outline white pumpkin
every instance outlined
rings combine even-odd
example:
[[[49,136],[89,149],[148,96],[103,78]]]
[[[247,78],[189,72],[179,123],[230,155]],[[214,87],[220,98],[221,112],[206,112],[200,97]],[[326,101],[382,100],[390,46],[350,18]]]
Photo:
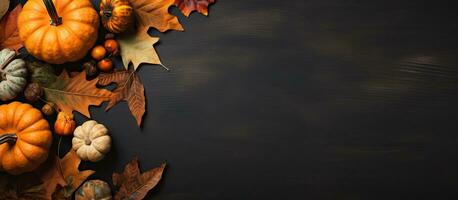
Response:
[[[22,92],[27,82],[26,78],[27,76],[27,69],[25,63],[22,59],[15,59],[16,55],[15,51],[8,49],[4,49],[0,51],[0,100],[6,101],[10,100],[14,98],[21,92]]]
[[[108,129],[104,125],[100,124],[93,120],[90,120],[77,127],[74,132],[74,136],[72,140],[72,147],[76,152],[79,157],[83,160],[86,161],[96,162],[102,159],[106,153],[108,153],[111,147],[111,139],[108,133]]]

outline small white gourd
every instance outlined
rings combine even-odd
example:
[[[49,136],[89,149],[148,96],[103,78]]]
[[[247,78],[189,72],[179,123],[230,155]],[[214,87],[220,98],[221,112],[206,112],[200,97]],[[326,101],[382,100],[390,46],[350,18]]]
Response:
[[[72,140],[72,147],[76,152],[79,157],[83,160],[86,161],[96,162],[102,159],[106,153],[108,153],[111,147],[111,139],[108,133],[108,129],[104,125],[100,124],[93,120],[90,120],[77,127],[74,132],[74,136]]]
[[[25,62],[21,59],[15,59],[16,53],[14,50],[6,49],[0,50],[0,101],[7,101],[12,99],[16,97],[19,93],[23,91],[24,88],[27,83],[26,76],[27,78],[27,70]]]

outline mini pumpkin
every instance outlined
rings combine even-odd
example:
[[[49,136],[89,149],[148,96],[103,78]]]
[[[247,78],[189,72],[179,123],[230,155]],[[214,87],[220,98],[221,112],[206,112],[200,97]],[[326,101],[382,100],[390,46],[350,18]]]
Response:
[[[103,26],[109,31],[113,33],[120,33],[125,31],[133,24],[134,20],[133,9],[130,4],[128,0],[101,0],[100,5],[100,14],[102,21]]]
[[[96,41],[98,32],[99,21],[99,17],[89,0],[28,0],[25,4],[18,18],[18,27],[19,35],[27,50],[35,57],[52,64],[60,64],[72,61],[76,61],[84,57],[88,51],[92,48]]]
[[[72,140],[72,147],[76,152],[79,157],[83,160],[86,161],[96,162],[102,159],[106,153],[108,153],[111,147],[111,139],[108,133],[108,129],[104,125],[100,124],[93,120],[90,120],[77,127],[74,132],[74,136]]]
[[[15,59],[16,55],[15,51],[8,49],[4,49],[0,51],[0,100],[5,101],[15,98],[18,94],[22,92],[27,82],[26,78],[27,76],[27,69],[25,63],[22,59]]]
[[[75,196],[75,200],[111,200],[112,198],[110,186],[105,181],[99,180],[91,180],[87,181],[76,191]]]
[[[70,135],[74,132],[76,125],[76,123],[73,118],[74,118],[73,114],[64,112],[59,112],[59,113],[56,120],[54,125],[54,129],[55,133],[59,135],[66,136]]]
[[[34,170],[47,159],[52,140],[52,136],[48,122],[44,119],[39,110],[34,108],[29,104],[17,102],[13,102],[9,104],[0,105],[0,170],[11,174],[16,175]]]

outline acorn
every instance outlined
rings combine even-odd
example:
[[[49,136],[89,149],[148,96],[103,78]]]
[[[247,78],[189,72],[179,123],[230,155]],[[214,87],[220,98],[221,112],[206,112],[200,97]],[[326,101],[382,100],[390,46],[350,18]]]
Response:
[[[41,110],[46,116],[50,116],[54,114],[55,112],[55,107],[54,109],[55,104],[51,102],[50,102],[46,104],[41,108]]]
[[[110,39],[114,39],[115,37],[116,36],[112,33],[108,33],[105,35],[105,39],[107,40]]]
[[[93,60],[90,61],[85,63],[84,62],[83,66],[86,72],[87,77],[91,78],[97,76],[99,71],[98,70],[97,65],[96,67],[96,62]]]
[[[36,102],[43,94],[43,88],[37,83],[32,83],[28,84],[24,92],[24,95],[27,101],[31,103]]]

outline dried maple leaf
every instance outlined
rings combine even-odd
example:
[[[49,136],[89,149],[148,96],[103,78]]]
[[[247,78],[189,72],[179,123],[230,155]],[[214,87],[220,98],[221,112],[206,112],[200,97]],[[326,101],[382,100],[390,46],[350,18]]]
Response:
[[[118,192],[115,195],[115,200],[127,199],[132,200],[139,200],[143,199],[150,190],[156,186],[161,179],[164,169],[166,165],[165,163],[158,167],[151,169],[141,174],[138,165],[138,159],[134,158],[131,162],[126,165],[122,174],[114,173],[112,179],[115,186],[119,188]]]
[[[196,11],[202,14],[207,16],[208,14],[208,9],[209,5],[215,2],[215,0],[175,0],[174,5],[176,5],[186,17],[190,17],[188,16],[194,11]]]
[[[77,169],[81,162],[81,160],[76,154],[75,150],[71,150],[56,164],[61,164],[53,167],[52,170],[60,173],[62,177],[65,181],[65,185],[62,185],[63,187],[55,191],[53,195],[53,199],[57,199],[56,196],[59,199],[71,198],[72,195],[85,180],[91,175],[96,172],[92,170],[88,170],[80,171]]]
[[[8,0],[3,0],[1,1],[0,2],[0,19],[6,14],[9,8],[10,1]]]
[[[112,83],[116,83],[117,85],[116,89],[112,91],[112,95],[110,100],[106,109],[107,110],[114,106],[116,104],[121,101],[126,101],[128,105],[129,109],[131,113],[135,118],[137,122],[138,126],[141,126],[142,118],[145,112],[145,102],[144,87],[140,79],[136,73],[132,71],[121,70],[106,74],[100,74],[98,84],[106,86]]]
[[[13,49],[17,51],[21,48],[23,47],[23,45],[21,39],[20,39],[17,27],[17,18],[19,14],[22,10],[22,6],[19,4],[10,12],[6,14],[0,22],[0,49],[5,48],[9,48]]]
[[[118,41],[120,45],[121,53],[122,60],[125,68],[128,69],[130,63],[132,62],[135,71],[141,63],[157,64],[162,65],[158,55],[155,50],[153,45],[159,41],[159,38],[155,37],[148,36],[147,30],[143,29],[144,30],[139,30],[134,34],[126,34],[119,36]]]
[[[64,70],[59,77],[57,77],[56,81],[50,84],[43,86],[44,92],[44,96],[46,100],[55,103],[61,110],[65,112],[70,113],[75,110],[86,116],[90,118],[89,106],[93,105],[97,106],[105,101],[109,101],[111,96],[111,91],[104,89],[100,89],[95,86],[99,79],[96,78],[90,81],[86,80],[86,72],[84,71],[80,73],[74,77],[70,78],[65,70]]]
[[[174,0],[129,0],[133,8],[136,18],[138,30],[148,30],[149,27],[153,27],[160,31],[160,32],[164,32],[168,30],[174,30],[183,31],[183,28],[179,22],[177,17],[170,14],[168,10],[174,4]]]

